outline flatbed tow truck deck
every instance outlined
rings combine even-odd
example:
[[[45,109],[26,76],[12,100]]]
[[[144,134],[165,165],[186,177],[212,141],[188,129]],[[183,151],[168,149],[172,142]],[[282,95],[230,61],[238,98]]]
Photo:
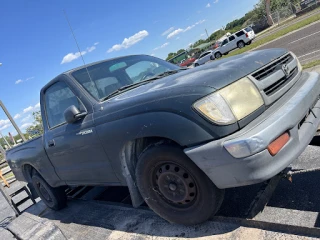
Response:
[[[48,209],[41,201],[25,210],[22,215],[7,223],[3,222],[0,229],[0,239],[3,234],[11,234],[13,238],[22,239],[38,239],[52,237],[56,239],[171,239],[190,238],[213,239],[273,239],[277,238],[286,239],[293,239],[320,238],[320,190],[318,182],[320,178],[320,149],[317,135],[311,143],[319,146],[309,146],[303,154],[285,171],[267,182],[245,187],[230,189],[226,191],[225,200],[218,214],[209,221],[200,225],[188,227],[169,223],[160,218],[144,205],[137,209],[132,208],[128,189],[124,187],[85,187],[81,186],[73,189],[67,189],[69,199],[67,208],[57,212]]]

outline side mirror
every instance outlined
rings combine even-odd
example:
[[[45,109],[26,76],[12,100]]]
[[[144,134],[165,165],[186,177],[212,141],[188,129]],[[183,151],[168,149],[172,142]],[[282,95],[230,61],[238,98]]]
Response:
[[[75,106],[73,105],[69,107],[64,111],[64,116],[67,123],[73,123],[85,116],[88,113],[80,113],[79,109]]]

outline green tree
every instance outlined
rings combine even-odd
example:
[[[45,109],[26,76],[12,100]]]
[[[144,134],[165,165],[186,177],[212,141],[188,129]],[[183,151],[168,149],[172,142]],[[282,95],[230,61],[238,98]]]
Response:
[[[178,55],[179,54],[185,51],[185,49],[179,49],[176,54]]]
[[[41,114],[41,112],[39,111],[35,112],[32,113],[34,120],[33,125],[27,128],[26,130],[27,132],[32,138],[35,137],[39,136],[43,134],[43,124]]]

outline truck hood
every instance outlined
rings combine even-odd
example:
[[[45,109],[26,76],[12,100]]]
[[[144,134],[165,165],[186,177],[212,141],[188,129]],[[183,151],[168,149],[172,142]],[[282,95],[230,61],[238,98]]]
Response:
[[[180,72],[154,81],[122,93],[109,100],[109,101],[131,98],[137,96],[153,94],[157,92],[156,96],[158,96],[159,92],[164,92],[166,95],[170,92],[176,94],[188,94],[190,89],[201,88],[212,88],[217,90],[226,86],[244,77],[283,55],[287,53],[287,50],[283,49],[271,49],[265,50],[255,51],[219,60],[214,61],[198,67],[186,70]]]

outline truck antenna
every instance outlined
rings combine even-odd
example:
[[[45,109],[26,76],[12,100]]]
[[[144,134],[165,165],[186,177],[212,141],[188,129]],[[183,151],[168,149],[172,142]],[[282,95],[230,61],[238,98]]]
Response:
[[[78,43],[73,30],[72,28],[69,20],[65,10],[63,10],[64,14],[70,28],[70,30],[72,34],[78,49],[78,50],[83,62],[83,64],[86,70],[90,80],[92,82],[95,84],[95,83],[92,79],[89,72],[85,62],[82,54]]]

